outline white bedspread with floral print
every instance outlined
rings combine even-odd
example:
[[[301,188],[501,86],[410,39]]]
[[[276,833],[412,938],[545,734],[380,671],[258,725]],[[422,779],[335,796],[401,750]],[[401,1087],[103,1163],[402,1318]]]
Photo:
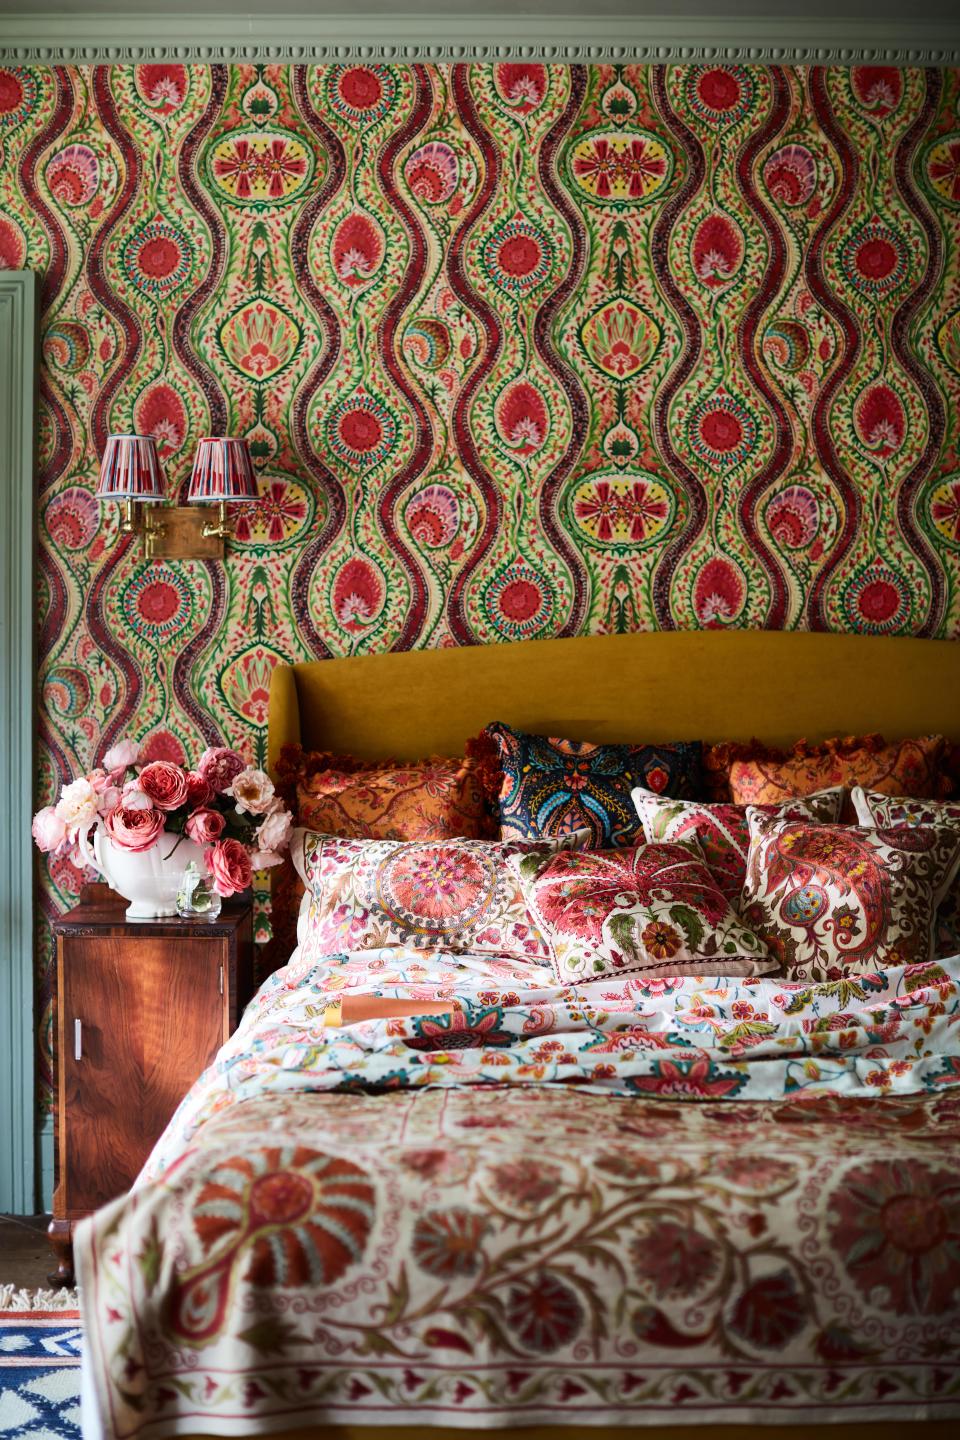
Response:
[[[300,1422],[454,1424],[475,1429],[541,1421],[572,1425],[689,1423],[718,1413],[731,1421],[960,1418],[960,960],[803,987],[769,979],[637,979],[552,988],[543,969],[517,962],[392,950],[293,962],[264,984],[237,1031],[182,1104],[133,1191],[81,1226],[75,1248],[89,1345],[90,1433],[114,1437],[267,1431]],[[330,999],[368,991],[423,1003],[418,1016],[330,1028]]]

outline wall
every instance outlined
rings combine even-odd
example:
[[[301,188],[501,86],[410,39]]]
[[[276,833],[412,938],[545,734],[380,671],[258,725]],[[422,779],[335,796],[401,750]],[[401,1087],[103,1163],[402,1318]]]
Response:
[[[281,659],[623,629],[732,625],[960,635],[960,464],[956,454],[960,340],[960,71],[879,68],[573,66],[515,63],[460,65],[0,67],[0,264],[44,273],[40,506],[41,800],[128,729],[147,739],[151,753],[179,758],[221,738],[262,759],[270,669]],[[98,454],[109,431],[135,429],[158,436],[173,491],[184,486],[199,435],[245,433],[260,471],[262,505],[244,514],[226,564],[145,563],[92,498]],[[43,886],[46,914],[68,905],[80,877],[60,863]]]

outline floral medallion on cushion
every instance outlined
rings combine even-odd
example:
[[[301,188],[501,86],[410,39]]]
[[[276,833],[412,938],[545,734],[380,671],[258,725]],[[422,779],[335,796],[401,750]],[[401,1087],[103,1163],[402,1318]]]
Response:
[[[936,826],[884,830],[779,820],[751,807],[748,812],[751,840],[741,911],[745,920],[762,937],[790,980],[833,981],[852,974],[869,974],[885,968],[929,963],[934,953],[935,912],[960,866],[960,833]]]
[[[960,836],[960,802],[939,802],[916,800],[904,797],[891,797],[857,787],[851,795],[861,825],[891,829],[920,825],[933,825],[953,831]],[[960,871],[937,910],[936,949],[935,958],[940,959],[960,955]]]
[[[695,799],[700,795],[702,746],[699,741],[657,745],[593,744],[524,733],[498,722],[486,728],[499,750],[502,775],[499,802],[501,840],[535,840],[587,828],[595,848],[631,846],[643,838],[640,822],[631,800],[631,790],[639,785],[656,793],[679,798]]]
[[[546,857],[565,847],[584,844],[588,836],[582,831],[535,845],[463,840],[440,842],[406,842],[328,837],[297,829],[290,853],[314,900],[310,912],[310,946],[318,955],[398,946],[508,955],[543,964],[550,963],[550,951],[528,908],[518,878],[508,863],[509,857],[534,851]]]
[[[644,976],[701,974],[748,975],[767,973],[774,966],[761,940],[742,922],[713,878],[695,840],[644,844],[629,850],[566,852],[551,856],[514,856],[510,863],[521,878],[527,902],[548,944],[560,983],[583,981],[631,972],[643,972]]]
[[[728,803],[709,804],[668,799],[637,786],[631,794],[648,842],[696,839],[715,881],[734,908],[738,908],[745,877],[750,835],[745,806]],[[804,798],[800,798],[778,805],[757,807],[780,818],[834,821],[838,819],[844,792],[841,786]]]
[[[952,782],[946,770],[949,748],[943,736],[933,735],[886,744],[880,736],[828,741],[813,746],[801,740],[790,753],[771,751],[749,758],[732,758],[728,768],[729,797],[734,803],[754,805],[782,803],[786,799],[807,795],[829,787],[860,785],[886,794],[926,798],[942,798],[952,793]]]

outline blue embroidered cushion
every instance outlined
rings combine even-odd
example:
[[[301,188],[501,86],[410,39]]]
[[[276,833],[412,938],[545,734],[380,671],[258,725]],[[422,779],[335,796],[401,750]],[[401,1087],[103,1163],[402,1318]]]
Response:
[[[595,744],[522,733],[499,721],[487,727],[485,734],[494,742],[499,753],[502,778],[498,800],[502,839],[541,839],[588,827],[591,834],[589,849],[631,846],[644,841],[642,826],[630,796],[636,784],[674,799],[694,799],[700,795],[702,746],[699,741],[657,745]]]

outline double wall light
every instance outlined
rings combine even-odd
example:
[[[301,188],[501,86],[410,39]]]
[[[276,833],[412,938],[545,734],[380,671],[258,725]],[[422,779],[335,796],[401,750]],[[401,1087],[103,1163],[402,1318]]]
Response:
[[[122,503],[121,533],[141,536],[145,558],[222,559],[232,530],[228,522],[227,505],[255,500],[259,494],[246,440],[229,437],[205,437],[198,441],[186,506],[165,505],[166,487],[155,440],[152,436],[110,435],[100,468],[97,490],[98,500]],[[217,504],[216,522],[212,524],[198,507]]]

